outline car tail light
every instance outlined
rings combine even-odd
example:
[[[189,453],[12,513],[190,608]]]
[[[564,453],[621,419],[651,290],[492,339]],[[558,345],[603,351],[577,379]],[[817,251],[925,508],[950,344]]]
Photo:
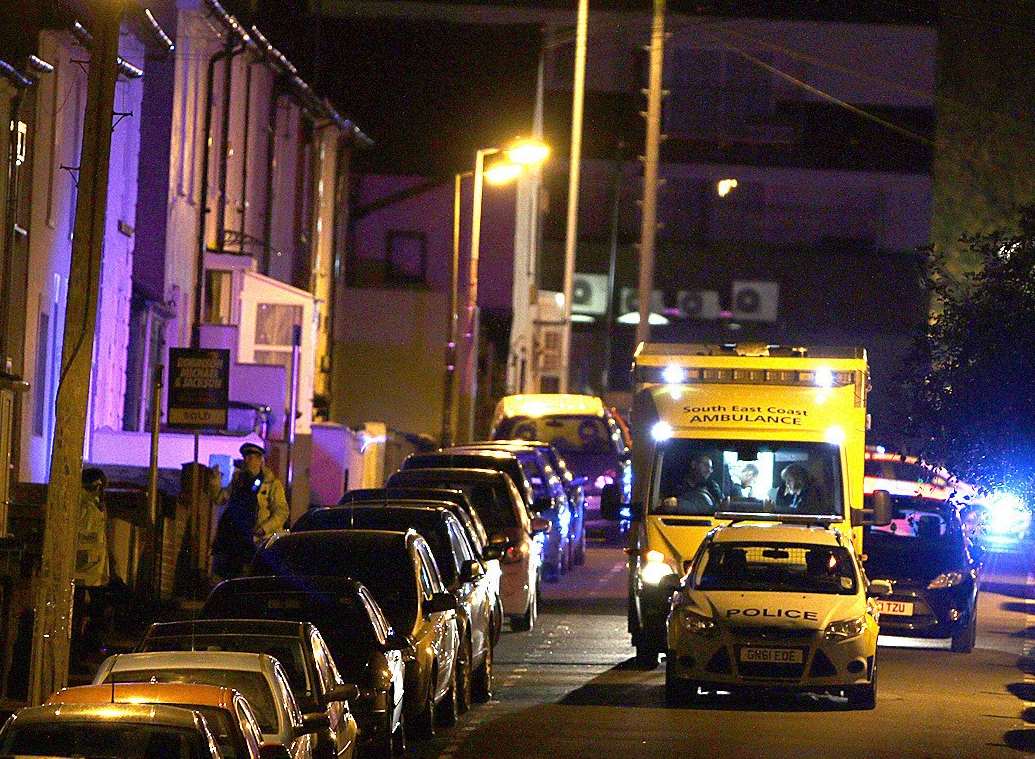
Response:
[[[521,544],[509,546],[503,554],[501,558],[504,563],[516,563],[524,559],[528,556],[529,550],[527,542],[522,542]]]

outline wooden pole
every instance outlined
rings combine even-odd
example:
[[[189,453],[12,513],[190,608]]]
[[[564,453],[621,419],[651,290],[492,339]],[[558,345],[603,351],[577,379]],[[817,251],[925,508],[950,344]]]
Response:
[[[55,431],[46,506],[42,555],[36,601],[29,684],[29,701],[36,705],[67,683],[76,547],[82,465],[104,235],[111,140],[119,36],[124,0],[107,0],[93,5],[94,15],[93,42],[88,76],[78,194],[70,269],[60,377],[55,408]]]

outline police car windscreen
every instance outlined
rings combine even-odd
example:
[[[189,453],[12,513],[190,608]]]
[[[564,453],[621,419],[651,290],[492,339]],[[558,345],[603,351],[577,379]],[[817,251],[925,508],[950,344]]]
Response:
[[[858,586],[854,564],[846,549],[841,547],[776,543],[747,542],[712,544],[693,567],[694,589],[714,591],[755,591],[854,595]]]
[[[770,441],[671,439],[658,445],[656,455],[660,460],[658,490],[651,511],[658,514],[691,515],[713,515],[716,511],[799,515],[844,516],[839,448],[826,443]]]
[[[503,420],[494,437],[498,439],[536,440],[551,443],[562,453],[601,454],[613,453],[616,449],[617,440],[612,438],[612,434],[617,435],[617,431],[611,433],[605,420],[597,416],[581,415],[552,415],[534,418],[519,416]]]

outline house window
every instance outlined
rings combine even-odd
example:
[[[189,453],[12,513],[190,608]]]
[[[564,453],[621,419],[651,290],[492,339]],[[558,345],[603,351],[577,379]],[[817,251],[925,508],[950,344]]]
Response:
[[[226,325],[231,324],[232,272],[223,270],[206,270],[206,277],[204,322],[209,324]]]
[[[427,267],[427,239],[425,233],[408,230],[389,230],[386,239],[386,260],[387,278],[389,282],[405,284],[422,284],[426,283]]]
[[[35,375],[35,379],[33,391],[33,435],[40,437],[44,437],[47,400],[47,373],[49,361],[49,335],[50,317],[48,313],[42,311],[39,315],[38,324]]]
[[[254,362],[259,364],[284,366],[290,372],[294,330],[301,327],[303,316],[303,307],[295,305],[260,303],[257,308],[256,318]]]

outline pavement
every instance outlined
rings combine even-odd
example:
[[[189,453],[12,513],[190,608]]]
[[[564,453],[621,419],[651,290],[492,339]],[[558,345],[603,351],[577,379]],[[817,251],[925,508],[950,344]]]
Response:
[[[539,625],[530,633],[505,633],[497,652],[497,690],[492,702],[475,708],[456,726],[426,743],[410,745],[411,756],[455,759],[496,756],[543,757],[733,757],[870,759],[912,757],[991,758],[1035,755],[1035,659],[1031,646],[1035,639],[1035,597],[1030,544],[1012,552],[988,554],[980,599],[978,648],[969,655],[940,650],[882,647],[879,652],[878,706],[874,711],[849,711],[841,700],[812,696],[767,696],[752,700],[721,698],[689,708],[666,708],[663,693],[663,667],[648,671],[636,667],[625,626],[625,557],[618,548],[592,545],[587,564],[546,587]]]

